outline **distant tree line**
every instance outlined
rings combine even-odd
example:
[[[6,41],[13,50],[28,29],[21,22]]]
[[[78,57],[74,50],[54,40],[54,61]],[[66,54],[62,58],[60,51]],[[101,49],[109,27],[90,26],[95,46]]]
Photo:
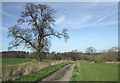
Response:
[[[28,56],[29,52],[21,51],[5,51],[1,52],[2,54],[2,58],[25,58],[27,54]]]
[[[31,53],[24,51],[2,51],[4,52],[0,52],[2,54],[2,58],[33,58],[37,59],[38,57],[36,54],[36,52]],[[43,55],[42,58],[45,58],[46,53],[43,52],[42,55]]]
[[[89,60],[89,53],[75,52],[75,51],[60,53],[55,53],[54,51],[50,53],[48,52],[42,52],[41,57],[43,59],[60,60]],[[37,59],[38,57],[36,53],[38,52],[28,53],[30,52],[20,51],[5,51],[0,53],[2,53],[2,58],[32,58]],[[95,53],[94,55],[99,55],[99,53]]]
[[[70,51],[72,52],[59,53],[55,53],[54,51],[50,53],[48,52],[42,52],[41,56],[43,60],[44,59],[61,60],[83,60],[81,59],[88,60],[89,58],[88,53],[76,52]],[[36,53],[38,52],[28,53],[30,52],[20,51],[5,51],[0,53],[2,53],[2,58],[33,58],[37,59],[38,57]]]
[[[72,61],[79,60],[84,60],[98,62],[99,64],[99,62],[114,61],[120,61],[120,55],[119,57],[120,51],[119,52],[118,48],[114,47],[111,48],[106,51],[101,51],[100,53],[96,53],[96,52],[95,48],[91,47],[90,47],[86,49],[86,53],[83,53],[75,50],[73,51],[61,53],[57,53],[54,51],[50,53],[48,52],[42,52],[41,54],[41,58],[44,59],[59,60],[74,60]],[[5,58],[32,58],[37,59],[38,57],[36,53],[38,52],[28,53],[30,52],[20,51],[5,51],[3,52],[2,53],[2,57]]]

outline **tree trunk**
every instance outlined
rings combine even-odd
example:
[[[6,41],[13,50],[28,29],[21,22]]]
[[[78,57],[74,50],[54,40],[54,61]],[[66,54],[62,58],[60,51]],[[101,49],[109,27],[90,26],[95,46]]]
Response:
[[[37,59],[37,61],[42,61],[41,54],[42,53],[38,52],[36,53]]]
[[[90,60],[91,58],[91,54],[93,53],[90,53]]]

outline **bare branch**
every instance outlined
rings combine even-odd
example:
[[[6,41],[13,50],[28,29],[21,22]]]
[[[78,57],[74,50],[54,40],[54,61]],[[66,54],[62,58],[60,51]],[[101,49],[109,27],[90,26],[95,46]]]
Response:
[[[25,40],[27,44],[28,43],[34,48],[37,50],[37,49],[31,42],[24,38],[20,36],[15,36],[16,38],[20,38],[24,40],[24,42]]]
[[[23,43],[25,47],[34,49],[37,52],[48,51],[51,45],[50,40],[51,36],[56,36],[54,37],[60,38],[64,37],[65,41],[69,38],[68,34],[67,33],[67,29],[62,29],[64,30],[60,33],[55,31],[52,27],[52,25],[55,25],[54,14],[55,11],[49,6],[47,5],[41,4],[27,3],[25,6],[25,8],[21,14],[21,18],[19,19],[18,20],[18,24],[9,28],[8,37],[13,37],[14,39],[12,43],[11,44],[10,48],[19,46],[19,45]],[[25,29],[23,26],[25,25],[23,24],[27,24],[31,26],[26,28]],[[22,27],[21,29],[22,26],[23,28]]]

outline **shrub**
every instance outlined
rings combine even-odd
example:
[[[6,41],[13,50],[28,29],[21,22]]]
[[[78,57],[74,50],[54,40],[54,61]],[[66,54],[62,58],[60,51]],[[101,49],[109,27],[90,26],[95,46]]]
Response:
[[[95,61],[98,63],[110,61],[117,61],[118,57],[117,53],[113,52],[108,52],[106,53],[105,53],[101,55],[99,55],[99,56],[95,58]]]

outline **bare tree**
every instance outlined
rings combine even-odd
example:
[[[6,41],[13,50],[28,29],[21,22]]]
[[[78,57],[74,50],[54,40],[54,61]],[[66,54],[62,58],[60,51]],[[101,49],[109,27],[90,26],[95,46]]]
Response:
[[[93,55],[96,51],[94,47],[93,49],[92,45],[91,47],[89,47],[85,50],[87,51],[85,52],[90,54],[90,60],[92,57],[92,53]]]
[[[15,25],[9,28],[8,37],[10,36],[14,38],[13,39],[10,43],[11,46],[7,49],[12,49],[13,47],[17,47],[21,45],[23,45],[27,48],[31,48],[33,50],[40,54],[40,53],[45,51],[49,51],[50,45],[51,45],[50,43],[50,39],[54,36],[58,38],[60,38],[64,37],[65,41],[66,41],[69,37],[67,33],[67,29],[62,29],[64,30],[60,33],[56,31],[54,31],[56,30],[52,27],[55,26],[54,13],[55,11],[50,6],[42,4],[26,3],[25,8],[21,14],[21,18],[19,20],[18,18],[18,23]],[[27,24],[27,28],[23,27],[23,26]]]

